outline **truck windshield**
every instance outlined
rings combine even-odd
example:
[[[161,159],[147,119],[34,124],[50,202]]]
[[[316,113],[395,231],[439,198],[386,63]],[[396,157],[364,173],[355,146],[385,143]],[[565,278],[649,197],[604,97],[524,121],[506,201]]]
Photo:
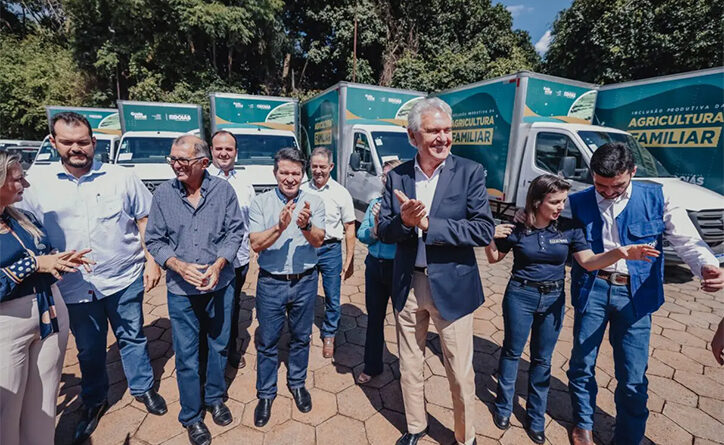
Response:
[[[372,131],[372,137],[381,163],[383,158],[393,156],[397,156],[399,160],[403,161],[412,160],[417,153],[417,149],[410,144],[406,132],[396,132]]]
[[[117,157],[117,163],[166,163],[165,157],[169,155],[172,144],[175,138],[171,137],[129,137],[122,140]]]
[[[277,151],[283,148],[298,148],[294,136],[260,134],[235,134],[238,149],[236,165],[248,165],[252,164],[261,165],[272,165],[274,156]]]
[[[578,131],[579,135],[585,143],[593,150],[609,142],[620,142],[627,146],[632,152],[637,169],[636,177],[673,177],[659,161],[645,148],[640,145],[631,135],[620,133],[616,133],[597,131]]]
[[[60,160],[60,157],[56,149],[52,147],[49,139],[45,139],[42,144],[36,156],[36,162],[45,163],[55,162]],[[109,140],[102,140],[98,139],[96,143],[95,153],[94,158],[100,161],[103,153],[110,153],[111,141]]]

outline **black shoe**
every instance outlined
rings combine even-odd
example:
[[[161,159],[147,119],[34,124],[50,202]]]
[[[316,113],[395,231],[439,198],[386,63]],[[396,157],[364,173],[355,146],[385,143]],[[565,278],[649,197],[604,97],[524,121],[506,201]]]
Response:
[[[305,413],[311,411],[312,407],[312,403],[311,396],[304,386],[294,389],[289,388],[294,400],[296,405],[300,412]]]
[[[233,353],[229,355],[227,362],[228,366],[233,367],[231,368],[241,369],[245,367],[246,363],[245,359],[243,355],[239,353]]]
[[[73,445],[81,444],[87,440],[95,430],[101,417],[107,410],[109,406],[107,400],[104,400],[101,404],[90,408],[84,406],[82,409],[82,416],[75,429],[73,441]]]
[[[221,426],[225,426],[231,423],[233,419],[232,415],[229,409],[222,401],[216,404],[211,406],[206,406],[206,410],[210,412],[213,420],[216,424]]]
[[[396,445],[416,445],[419,439],[426,435],[428,432],[428,427],[425,430],[419,433],[414,434],[407,432],[397,440]]]
[[[210,445],[212,440],[211,434],[205,424],[201,421],[189,425],[186,427],[188,434],[189,440],[192,445]]]
[[[501,416],[497,414],[493,414],[493,421],[496,427],[501,430],[507,430],[510,426],[510,418],[508,417]]]
[[[147,411],[151,414],[158,415],[164,415],[167,411],[167,406],[165,400],[154,389],[150,389],[150,390],[135,398],[137,401],[142,402],[145,406]]]
[[[265,399],[263,398],[258,400],[258,403],[255,409],[254,414],[254,424],[258,427],[262,427],[267,424],[270,418],[271,414],[271,410],[274,399]]]
[[[532,441],[537,444],[544,444],[545,442],[545,436],[544,431],[534,431],[532,430],[527,426],[526,425],[525,430],[527,434]]]

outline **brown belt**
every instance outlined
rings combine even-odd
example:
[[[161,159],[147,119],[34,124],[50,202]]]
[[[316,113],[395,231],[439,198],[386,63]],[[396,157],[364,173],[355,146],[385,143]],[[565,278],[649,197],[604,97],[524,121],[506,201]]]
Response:
[[[629,285],[630,281],[630,277],[629,275],[616,272],[610,272],[602,270],[598,270],[597,277],[607,281],[613,285]]]

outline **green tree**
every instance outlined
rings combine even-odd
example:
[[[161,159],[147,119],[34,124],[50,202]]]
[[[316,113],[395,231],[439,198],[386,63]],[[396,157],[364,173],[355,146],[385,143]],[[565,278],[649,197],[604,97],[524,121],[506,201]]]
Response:
[[[547,53],[544,68],[547,73],[589,82],[610,83],[657,76],[718,66],[722,66],[722,49],[724,45],[724,0],[574,0],[571,7],[559,13],[552,30],[553,41]]]

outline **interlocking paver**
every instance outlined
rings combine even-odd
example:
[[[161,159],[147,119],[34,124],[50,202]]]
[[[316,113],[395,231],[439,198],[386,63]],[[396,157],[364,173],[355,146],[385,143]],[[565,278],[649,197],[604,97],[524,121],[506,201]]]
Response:
[[[334,360],[322,358],[319,328],[323,292],[319,291],[307,383],[315,405],[311,413],[299,413],[286,388],[286,364],[279,366],[279,397],[275,400],[269,425],[257,430],[253,425],[253,411],[256,404],[256,372],[254,334],[258,324],[254,314],[257,266],[253,261],[241,299],[240,334],[248,366],[244,369],[227,371],[229,403],[235,421],[224,429],[215,425],[207,414],[206,421],[214,436],[214,445],[235,444],[393,444],[405,428],[404,407],[400,387],[394,314],[389,304],[385,321],[384,373],[362,388],[354,382],[363,368],[363,346],[367,318],[364,307],[364,247],[358,245],[354,276],[342,285],[342,315]],[[665,285],[667,302],[652,318],[651,354],[648,373],[650,384],[648,407],[651,411],[644,443],[707,445],[724,441],[724,368],[715,364],[708,342],[724,312],[723,295],[701,293],[698,281],[683,267],[666,268],[666,274],[676,279]],[[165,288],[162,284],[145,295],[144,308],[145,328],[157,386],[169,404],[169,413],[160,417],[150,415],[129,393],[113,333],[108,333],[111,407],[93,437],[93,444],[114,445],[187,444],[189,439],[177,420],[179,405],[170,324],[168,320]],[[522,428],[527,387],[528,344],[521,360],[511,430],[503,432],[493,426],[489,409],[495,398],[497,365],[503,338],[502,301],[512,262],[510,257],[496,265],[488,265],[481,250],[476,251],[487,302],[474,313],[474,368],[476,372],[476,415],[474,420],[478,445],[509,443],[522,444],[531,443]],[[419,445],[454,444],[452,404],[436,330],[431,324],[426,351],[426,394],[431,433]],[[573,312],[569,305],[552,362],[546,433],[549,444],[565,444],[572,420],[566,373],[572,345]],[[80,375],[74,338],[70,336],[58,400],[56,445],[69,445],[79,414]],[[612,350],[605,335],[596,368],[596,378],[599,386],[594,433],[600,444],[612,440],[615,409],[613,394],[617,383],[614,377]]]

